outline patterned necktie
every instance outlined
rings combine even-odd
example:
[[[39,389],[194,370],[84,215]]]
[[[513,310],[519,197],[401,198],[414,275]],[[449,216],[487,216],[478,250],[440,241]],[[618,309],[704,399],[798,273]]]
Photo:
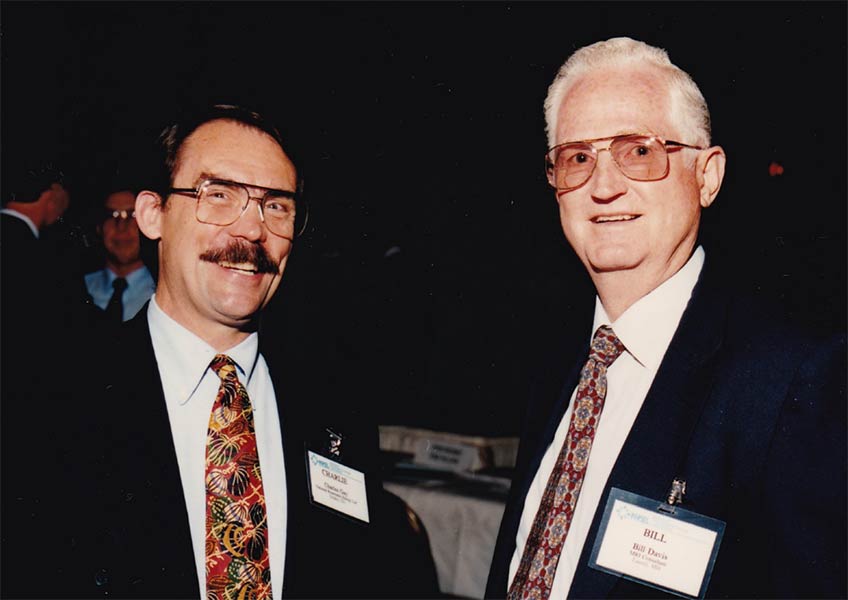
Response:
[[[235,363],[227,355],[218,354],[214,358],[209,367],[220,377],[221,382],[209,421],[206,455],[206,600],[263,599],[271,597],[270,568],[267,543],[267,526],[265,501],[253,422],[252,408],[246,391],[237,376]]]
[[[113,293],[109,301],[105,310],[109,321],[116,323],[121,323],[123,319],[123,309],[122,298],[124,291],[128,286],[126,278],[118,277],[112,281]]]
[[[550,594],[555,572],[572,519],[582,485],[598,421],[601,415],[607,388],[607,369],[625,348],[608,326],[598,328],[593,338],[588,359],[582,370],[567,435],[550,477],[525,546],[520,565],[508,593],[508,600],[530,599],[546,600]]]

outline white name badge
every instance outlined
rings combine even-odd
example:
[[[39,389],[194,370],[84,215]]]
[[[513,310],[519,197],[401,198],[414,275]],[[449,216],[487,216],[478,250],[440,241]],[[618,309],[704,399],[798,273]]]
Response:
[[[637,495],[612,487],[589,563],[590,567],[613,574],[684,597],[704,598],[725,527],[724,522],[697,514],[663,502]]]
[[[365,481],[365,477],[363,473],[307,449],[307,457],[310,492],[310,499],[316,503],[369,524],[369,516]]]

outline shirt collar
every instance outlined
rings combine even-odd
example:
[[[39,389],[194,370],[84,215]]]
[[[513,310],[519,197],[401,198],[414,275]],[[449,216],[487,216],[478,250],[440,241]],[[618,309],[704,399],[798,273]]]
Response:
[[[18,218],[23,221],[28,225],[36,239],[40,238],[39,237],[39,231],[35,224],[28,216],[21,213],[13,209],[9,208],[0,209],[0,213],[7,214],[14,217]]]
[[[145,277],[145,273],[146,267],[142,265],[124,277],[127,283],[127,287],[131,287],[141,282]],[[104,273],[105,283],[106,287],[111,288],[113,281],[118,278],[118,275],[113,272],[110,268],[106,267],[101,271]]]
[[[658,287],[632,305],[612,324],[599,298],[596,296],[595,314],[592,332],[602,325],[610,325],[629,353],[643,366],[653,371],[657,370],[676,330],[696,284],[703,266],[705,253],[699,245],[686,264],[676,273]]]
[[[191,398],[206,373],[213,358],[218,352],[203,340],[171,318],[159,307],[153,293],[151,297],[148,312],[148,321],[151,337],[158,356],[161,350],[164,360],[158,361],[163,388],[174,391],[174,396],[180,405],[186,404]],[[225,352],[236,364],[239,377],[246,385],[251,379],[258,357],[258,333],[252,333],[243,341]]]

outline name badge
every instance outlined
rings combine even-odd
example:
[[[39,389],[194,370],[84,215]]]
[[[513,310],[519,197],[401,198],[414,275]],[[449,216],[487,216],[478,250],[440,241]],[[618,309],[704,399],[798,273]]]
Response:
[[[589,562],[590,567],[684,597],[704,598],[725,527],[725,522],[612,487]]]
[[[369,516],[364,473],[307,449],[307,456],[310,498],[313,503],[318,504],[363,522],[369,523]]]

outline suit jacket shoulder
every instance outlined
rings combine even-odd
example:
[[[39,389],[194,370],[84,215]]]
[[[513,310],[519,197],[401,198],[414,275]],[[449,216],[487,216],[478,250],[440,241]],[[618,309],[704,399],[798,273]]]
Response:
[[[845,468],[844,335],[820,339],[782,324],[756,303],[739,299],[723,286],[716,264],[707,263],[640,411],[607,482],[603,499],[613,486],[655,499],[664,498],[674,477],[687,480],[686,508],[727,522],[727,528],[707,595],[712,596],[844,595]],[[586,352],[573,352],[574,361],[556,400],[532,399],[514,484],[498,539],[488,589],[489,596],[503,595],[524,499],[529,484],[563,414]],[[596,512],[569,595],[576,597],[636,597],[657,592],[588,567],[588,557],[598,531],[604,500]],[[788,491],[818,485],[827,480],[826,499]]]

